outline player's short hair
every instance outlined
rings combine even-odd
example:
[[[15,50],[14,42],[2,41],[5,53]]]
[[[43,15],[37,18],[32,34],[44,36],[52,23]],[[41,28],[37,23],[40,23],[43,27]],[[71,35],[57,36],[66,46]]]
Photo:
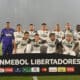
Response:
[[[6,22],[8,24],[11,22],[8,22],[10,21]]]
[[[37,33],[33,36],[39,36],[39,34]]]
[[[55,24],[58,26],[60,26],[60,24]]]
[[[35,24],[29,24],[29,26],[33,26]]]
[[[17,24],[17,26],[21,26],[21,24]]]
[[[80,32],[80,25],[79,23],[76,27],[77,32]]]
[[[50,32],[49,37],[54,36],[55,36],[55,33],[51,33]]]
[[[24,35],[27,34],[28,34],[30,33],[26,31],[25,33],[24,31]]]
[[[46,23],[42,23],[41,25],[48,25]]]
[[[72,33],[71,32],[67,32],[66,34],[65,32],[65,36],[69,36],[73,37]]]

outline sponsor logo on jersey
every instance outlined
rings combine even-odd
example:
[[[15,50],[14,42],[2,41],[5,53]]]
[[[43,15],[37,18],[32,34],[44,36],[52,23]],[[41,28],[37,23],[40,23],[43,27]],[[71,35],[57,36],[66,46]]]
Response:
[[[13,35],[11,34],[5,34],[7,37],[11,37]]]

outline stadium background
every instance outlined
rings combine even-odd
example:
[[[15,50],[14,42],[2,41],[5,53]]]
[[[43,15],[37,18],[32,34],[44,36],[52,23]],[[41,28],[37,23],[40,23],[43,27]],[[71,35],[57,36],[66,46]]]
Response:
[[[23,29],[27,29],[29,24],[31,23],[35,24],[37,29],[39,29],[39,27],[42,22],[46,22],[48,25],[50,30],[56,23],[60,23],[62,28],[63,29],[64,29],[64,25],[66,22],[70,22],[72,24],[73,28],[74,29],[76,25],[80,23],[80,9],[79,11],[80,4],[80,0],[0,0],[0,32],[1,30],[5,25],[4,25],[6,21],[10,21],[11,23],[11,25],[14,29],[17,23],[18,23],[22,24],[23,28]],[[80,80],[80,76],[76,76],[72,75],[70,76],[38,76],[39,80],[56,80],[54,79],[59,80]],[[32,77],[30,76],[5,76],[7,77],[3,76],[0,76],[0,80],[23,80],[21,79],[26,80],[32,80]],[[0,55],[2,54],[1,49],[1,43],[0,46]]]
[[[23,28],[27,29],[25,28],[28,27],[29,24],[32,23],[36,25],[36,28],[40,29],[39,28],[41,23],[46,22],[48,24],[49,28],[49,29],[53,29],[52,28],[55,24],[60,23],[62,28],[63,26],[64,28],[64,26],[66,22],[70,22],[74,28],[75,26],[75,25],[80,23],[80,9],[79,11],[80,4],[80,0],[5,0],[7,1],[3,0],[0,0],[0,28],[2,28],[3,27],[5,22],[8,21],[12,22],[11,23],[11,26],[14,27],[19,23],[22,24]]]

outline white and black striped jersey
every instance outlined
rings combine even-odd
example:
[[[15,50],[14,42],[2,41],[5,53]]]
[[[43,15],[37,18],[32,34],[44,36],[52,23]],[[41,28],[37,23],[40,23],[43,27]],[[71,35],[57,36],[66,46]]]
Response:
[[[50,31],[46,31],[38,30],[38,32],[37,32],[42,40],[47,40],[49,37]]]
[[[36,31],[28,31],[29,33],[29,37],[32,41],[34,39],[34,35],[38,32]]]
[[[24,32],[14,32],[15,43],[18,44],[22,39],[24,34],[22,33]]]

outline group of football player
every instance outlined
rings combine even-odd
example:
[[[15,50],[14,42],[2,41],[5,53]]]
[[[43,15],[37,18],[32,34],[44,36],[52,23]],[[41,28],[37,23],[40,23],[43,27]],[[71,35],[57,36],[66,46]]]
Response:
[[[57,25],[53,27],[52,30],[49,30],[49,28],[46,23],[42,23],[40,29],[41,30],[37,30],[36,31],[35,26],[34,24],[30,24],[29,27],[29,31],[28,29],[24,30],[22,28],[21,24],[17,24],[16,29],[17,30],[12,29],[10,26],[10,22],[6,22],[6,27],[2,29],[0,39],[1,44],[2,42],[2,51],[3,55],[19,54],[30,53],[45,53],[50,54],[55,53],[69,55],[78,56],[80,53],[80,25],[78,25],[74,28],[76,29],[74,30],[71,29],[73,28],[70,23],[66,23],[64,27],[64,30],[61,30],[60,24],[55,24]]]

